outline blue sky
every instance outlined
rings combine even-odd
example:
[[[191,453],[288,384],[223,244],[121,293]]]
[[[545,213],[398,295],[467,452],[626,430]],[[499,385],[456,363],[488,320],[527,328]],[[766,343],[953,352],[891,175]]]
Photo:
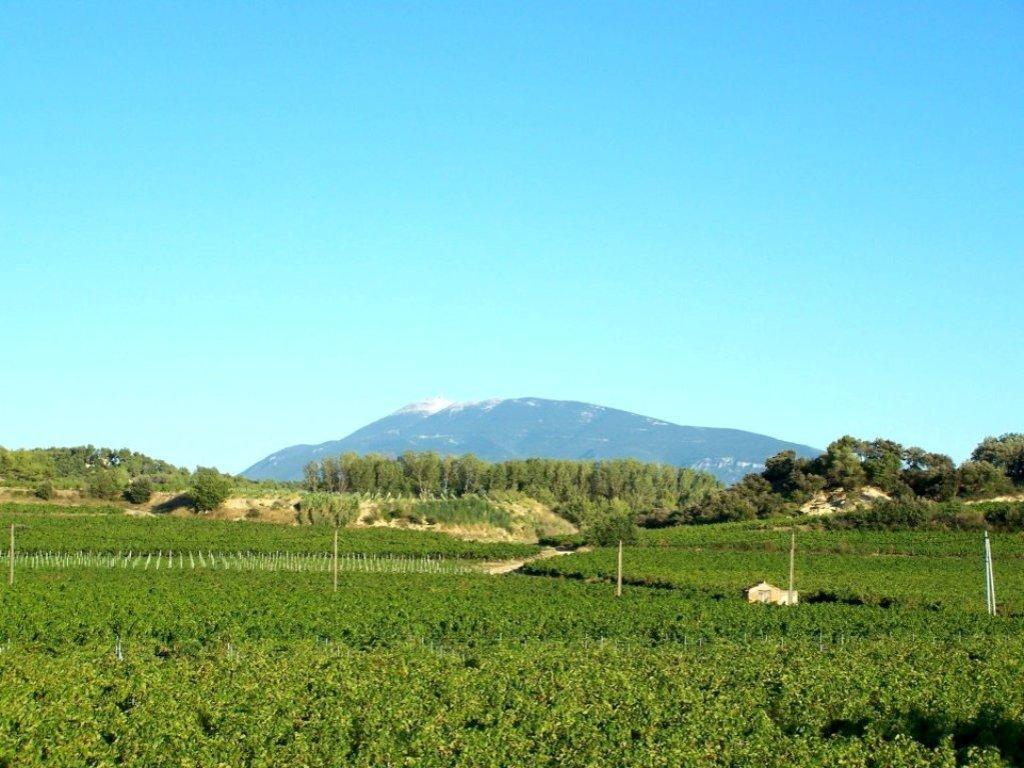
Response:
[[[0,342],[0,444],[10,447],[88,443],[127,446],[180,463],[237,471],[282,446],[337,438],[410,401],[439,393],[453,399],[530,396],[591,401],[685,424],[737,427],[822,447],[837,435],[884,436],[964,457],[984,435],[1024,429],[1024,42],[1024,7],[1019,3],[481,3],[477,4],[67,3],[5,3],[0,25]]]

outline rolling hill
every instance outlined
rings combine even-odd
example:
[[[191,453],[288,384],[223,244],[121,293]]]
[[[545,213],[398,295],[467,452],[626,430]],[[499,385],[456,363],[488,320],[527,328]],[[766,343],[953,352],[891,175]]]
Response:
[[[817,449],[742,430],[683,426],[612,408],[579,402],[531,398],[499,399],[460,403],[435,398],[409,405],[340,439],[317,445],[295,445],[276,452],[249,467],[241,474],[252,479],[296,480],[302,478],[302,468],[307,462],[348,452],[396,455],[406,451],[432,451],[442,454],[472,454],[489,461],[534,457],[591,460],[630,458],[706,470],[728,484],[748,473],[762,470],[764,459],[789,448],[808,458],[821,452]]]

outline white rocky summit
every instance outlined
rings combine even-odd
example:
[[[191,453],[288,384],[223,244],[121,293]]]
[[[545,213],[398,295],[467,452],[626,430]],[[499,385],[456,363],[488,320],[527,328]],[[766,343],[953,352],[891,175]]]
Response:
[[[428,415],[432,415],[456,404],[456,403],[439,395],[434,397],[407,405],[394,412],[395,414],[420,413]]]

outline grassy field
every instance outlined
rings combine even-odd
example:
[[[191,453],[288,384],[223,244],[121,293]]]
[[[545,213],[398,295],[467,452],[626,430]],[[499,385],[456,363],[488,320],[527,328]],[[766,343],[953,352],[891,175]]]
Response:
[[[19,567],[14,587],[0,587],[0,765],[64,765],[645,766],[714,765],[800,766],[1003,766],[1024,764],[1024,619],[1018,593],[1024,576],[1019,539],[997,537],[997,574],[1007,610],[995,619],[984,614],[976,536],[801,532],[800,588],[837,597],[794,607],[749,605],[739,597],[738,587],[763,577],[782,581],[787,563],[787,533],[735,525],[645,532],[640,545],[626,549],[628,584],[621,599],[613,597],[610,549],[533,561],[522,574],[341,572],[336,593],[328,571],[113,567]],[[127,540],[148,551],[191,546],[227,552],[324,553],[330,529],[15,509],[3,509],[0,524],[20,523],[19,539],[39,552],[125,549]],[[345,530],[345,549],[468,560],[496,555],[495,547],[409,531]]]

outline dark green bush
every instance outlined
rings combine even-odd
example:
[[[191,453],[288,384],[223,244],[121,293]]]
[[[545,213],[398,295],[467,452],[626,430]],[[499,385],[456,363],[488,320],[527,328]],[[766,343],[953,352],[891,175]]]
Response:
[[[538,538],[538,545],[563,549],[576,549],[582,546],[586,543],[584,536],[580,534],[566,534],[562,535],[552,535],[542,536]]]
[[[105,500],[116,500],[121,496],[126,486],[126,473],[120,470],[106,469],[99,469],[91,474],[87,483],[87,493],[90,497]]]
[[[153,490],[152,484],[148,478],[144,477],[140,477],[133,480],[128,486],[124,493],[126,500],[134,504],[143,504],[149,501],[152,496]]]
[[[587,543],[597,546],[612,546],[621,541],[625,544],[635,544],[638,538],[638,529],[634,521],[634,517],[625,503],[618,500],[613,500],[604,505],[584,525],[582,532]]]
[[[1019,531],[1024,529],[1024,502],[986,502],[974,505],[985,517],[986,522],[994,529]]]
[[[978,530],[989,529],[1007,531],[1024,530],[1024,502],[987,502],[971,504],[956,502],[937,503],[918,500],[883,500],[869,507],[842,513],[822,519],[822,524],[826,529],[911,530],[935,529],[940,530]]]

